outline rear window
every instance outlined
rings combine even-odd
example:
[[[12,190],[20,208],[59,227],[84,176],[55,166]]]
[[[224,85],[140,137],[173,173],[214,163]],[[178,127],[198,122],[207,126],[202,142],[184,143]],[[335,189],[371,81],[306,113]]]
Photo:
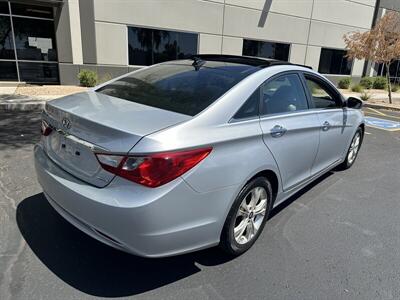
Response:
[[[173,63],[163,64],[150,67],[139,71],[111,83],[98,89],[97,92],[134,102],[158,108],[183,114],[193,116],[197,114],[206,108],[236,84],[244,78],[260,69],[251,66],[239,64],[208,61],[200,68],[196,69],[191,65],[193,61],[179,61]]]

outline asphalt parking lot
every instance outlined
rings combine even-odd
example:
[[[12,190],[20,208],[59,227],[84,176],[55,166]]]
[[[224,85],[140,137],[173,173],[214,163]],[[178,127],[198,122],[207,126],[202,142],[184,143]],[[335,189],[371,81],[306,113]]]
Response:
[[[137,299],[363,299],[400,299],[400,131],[390,131],[368,127],[363,146],[355,165],[349,170],[342,172],[330,172],[274,210],[271,218],[255,246],[245,254],[235,259],[229,259],[215,249],[211,249],[173,258],[151,260],[140,258],[114,250],[88,237],[62,219],[47,203],[35,178],[32,156],[33,144],[39,139],[39,112],[0,112],[0,299],[83,299],[97,297],[131,297]],[[400,121],[400,113],[386,112],[365,109],[367,116]]]

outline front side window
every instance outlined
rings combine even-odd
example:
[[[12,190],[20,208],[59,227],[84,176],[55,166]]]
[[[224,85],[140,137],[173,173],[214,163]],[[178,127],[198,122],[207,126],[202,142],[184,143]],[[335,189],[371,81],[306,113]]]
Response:
[[[310,93],[315,108],[327,109],[332,108],[336,108],[340,107],[340,106],[336,100],[335,102],[335,97],[329,90],[316,80],[311,78],[306,78],[306,83]]]
[[[319,66],[318,71],[323,74],[331,74],[346,75],[350,75],[352,67],[353,61],[346,57],[348,51],[342,50],[330,49],[322,48],[321,51]]]
[[[284,61],[288,61],[289,59],[290,44],[278,43],[273,42],[269,42],[250,40],[245,39],[243,42],[243,55],[261,57],[275,59]]]
[[[192,65],[193,61],[189,60],[157,65],[144,69],[138,71],[111,83],[98,89],[97,92],[116,97],[129,101],[183,114],[194,116],[206,108],[231,88],[244,78],[260,69],[233,63],[223,63],[208,61],[200,68],[196,68]]]
[[[262,114],[264,115],[268,114],[283,113],[293,112],[308,109],[307,101],[304,90],[299,77],[297,74],[290,74],[281,76],[268,82],[262,86]]]
[[[187,58],[197,53],[197,47],[198,35],[193,33],[188,33],[162,30],[133,27],[128,27],[128,40],[129,62],[130,65],[150,65],[166,61]]]

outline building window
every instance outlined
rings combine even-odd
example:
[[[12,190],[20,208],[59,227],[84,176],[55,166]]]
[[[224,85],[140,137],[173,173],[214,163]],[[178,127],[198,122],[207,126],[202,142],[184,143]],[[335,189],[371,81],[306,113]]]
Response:
[[[59,83],[59,78],[53,14],[54,8],[49,6],[43,6],[18,3],[11,3],[8,1],[0,1],[0,81],[6,80],[11,81],[24,81],[32,83]]]
[[[34,5],[29,4],[29,5],[14,3],[12,5],[12,11],[13,15],[25,16],[34,17],[38,17],[42,18],[53,19],[53,7],[40,6]]]
[[[347,52],[348,51],[342,50],[330,49],[322,48],[320,58],[319,67],[318,71],[323,74],[331,74],[346,75],[350,75],[352,67],[353,60],[346,58]]]
[[[133,27],[128,27],[128,40],[129,62],[130,65],[150,65],[166,61],[187,58],[197,53],[198,34],[171,31],[152,29]]]
[[[243,42],[243,52],[242,50],[243,55],[252,56],[262,57],[280,60],[285,61],[289,61],[290,44],[279,43],[271,42],[265,42],[261,41],[249,40],[244,39]]]
[[[9,16],[0,16],[0,59],[15,59],[15,57],[12,34],[11,21]]]
[[[8,3],[6,2],[0,2],[0,14],[9,14],[9,10]]]

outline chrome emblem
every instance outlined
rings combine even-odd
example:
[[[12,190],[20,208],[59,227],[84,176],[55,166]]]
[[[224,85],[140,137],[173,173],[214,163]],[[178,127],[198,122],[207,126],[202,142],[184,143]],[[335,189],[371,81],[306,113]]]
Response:
[[[70,129],[71,127],[71,121],[69,119],[65,118],[63,118],[62,121],[62,126],[66,129]]]

